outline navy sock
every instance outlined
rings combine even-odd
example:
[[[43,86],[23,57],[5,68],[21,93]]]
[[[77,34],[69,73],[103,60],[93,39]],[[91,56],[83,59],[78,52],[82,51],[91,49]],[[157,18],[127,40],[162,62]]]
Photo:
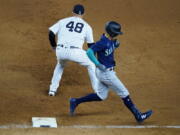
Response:
[[[131,108],[133,105],[134,107],[134,105],[130,97],[128,96],[124,98],[121,99],[123,100],[125,105],[129,108]]]
[[[139,112],[140,111],[136,108],[131,99],[128,95],[127,97],[121,99],[125,102],[124,103],[129,110],[136,116],[141,113]]]
[[[101,97],[100,99],[99,97],[96,93],[92,93],[88,95],[83,97],[77,98],[76,99],[76,103],[79,104],[85,102],[98,101],[102,101]]]

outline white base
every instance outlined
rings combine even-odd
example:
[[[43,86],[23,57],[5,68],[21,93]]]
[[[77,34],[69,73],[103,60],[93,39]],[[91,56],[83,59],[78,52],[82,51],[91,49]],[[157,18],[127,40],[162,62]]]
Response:
[[[44,117],[32,117],[32,121],[33,127],[46,127],[53,128],[57,128],[57,125],[56,118]]]

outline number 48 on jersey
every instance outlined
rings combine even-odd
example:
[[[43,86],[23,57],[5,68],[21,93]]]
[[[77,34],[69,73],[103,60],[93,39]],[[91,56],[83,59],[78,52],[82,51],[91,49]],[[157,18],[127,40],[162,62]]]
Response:
[[[70,21],[66,26],[66,28],[68,28],[70,32],[74,32],[81,33],[84,26],[84,24],[82,23],[75,23],[74,21]]]

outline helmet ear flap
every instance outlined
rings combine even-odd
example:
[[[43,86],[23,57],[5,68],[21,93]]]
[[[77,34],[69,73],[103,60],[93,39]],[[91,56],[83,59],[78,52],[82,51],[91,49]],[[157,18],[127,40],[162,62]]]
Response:
[[[118,35],[123,34],[121,31],[121,25],[116,22],[112,21],[108,22],[105,24],[105,29],[108,34],[112,37],[116,37]]]

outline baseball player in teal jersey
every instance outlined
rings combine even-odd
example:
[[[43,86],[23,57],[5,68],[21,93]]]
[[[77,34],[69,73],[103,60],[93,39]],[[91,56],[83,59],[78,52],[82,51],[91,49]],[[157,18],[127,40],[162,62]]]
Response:
[[[119,47],[120,43],[119,41],[114,38],[124,33],[121,32],[121,25],[116,22],[112,21],[109,22],[107,22],[105,28],[106,32],[107,33],[102,35],[100,40],[90,47],[87,51],[87,55],[96,66],[96,74],[98,79],[100,80],[99,87],[95,92],[83,97],[77,98],[71,98],[70,101],[70,115],[74,115],[75,110],[78,105],[84,102],[98,101],[102,101],[106,99],[108,95],[109,89],[115,90],[114,91],[118,94],[116,95],[120,96],[124,103],[127,108],[131,111],[135,118],[137,122],[142,122],[146,119],[152,115],[152,110],[150,110],[144,113],[141,113],[137,108],[130,97],[128,90],[123,84],[117,76],[114,70],[115,65],[114,54],[115,49]],[[97,59],[95,55],[95,54],[97,54]]]

